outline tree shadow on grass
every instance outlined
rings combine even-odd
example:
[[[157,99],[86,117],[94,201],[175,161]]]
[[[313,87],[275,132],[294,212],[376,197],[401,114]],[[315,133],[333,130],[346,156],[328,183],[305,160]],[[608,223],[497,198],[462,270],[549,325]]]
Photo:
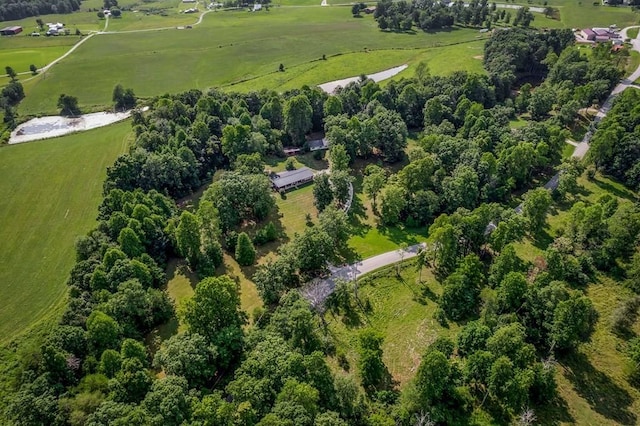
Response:
[[[550,425],[554,426],[562,424],[574,424],[575,420],[569,412],[567,402],[559,396],[557,396],[546,404],[536,409],[536,413],[539,424],[544,425]]]
[[[391,241],[400,246],[407,245],[407,246],[414,245],[419,243],[419,241],[416,237],[416,235],[422,235],[426,236],[426,229],[418,228],[413,228],[387,227],[382,225],[378,227],[380,234],[386,237]]]
[[[553,236],[549,234],[549,232],[545,229],[544,229],[532,236],[532,241],[534,246],[542,250],[546,250],[547,248],[554,240]]]
[[[616,187],[610,183],[597,178],[595,178],[590,181],[594,183],[600,188],[620,198],[629,200],[633,202],[637,201],[637,200],[633,193],[629,191],[622,189]]]
[[[598,370],[593,366],[585,355],[580,353],[570,355],[563,360],[562,364],[565,369],[565,375],[571,382],[576,392],[597,412],[607,418],[622,424],[628,425],[635,424],[638,420],[636,415],[629,410],[630,405],[633,403],[633,399],[629,393],[618,385],[608,376],[603,372]]]

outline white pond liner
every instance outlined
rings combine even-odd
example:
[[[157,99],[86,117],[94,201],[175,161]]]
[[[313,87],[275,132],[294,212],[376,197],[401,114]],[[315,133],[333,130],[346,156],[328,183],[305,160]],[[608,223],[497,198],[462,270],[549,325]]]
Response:
[[[375,82],[379,82],[392,77],[405,70],[408,66],[407,64],[403,64],[403,65],[392,68],[373,74],[367,75],[367,77]],[[352,82],[356,82],[361,78],[357,76],[329,82],[318,85],[322,90],[329,94],[333,94],[335,90],[339,87],[344,87]]]
[[[103,112],[87,114],[76,117],[50,116],[35,118],[19,125],[12,133],[8,143],[13,144],[45,139],[61,136],[68,134],[106,126],[119,121],[126,119],[131,116],[131,111],[117,113],[107,112]]]

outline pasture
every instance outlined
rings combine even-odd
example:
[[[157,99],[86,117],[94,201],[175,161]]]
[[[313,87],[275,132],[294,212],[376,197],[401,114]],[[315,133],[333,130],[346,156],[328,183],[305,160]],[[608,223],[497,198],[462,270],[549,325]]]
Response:
[[[25,88],[28,96],[20,106],[20,113],[25,115],[56,112],[55,102],[60,93],[73,94],[79,98],[80,105],[87,109],[95,109],[110,104],[112,89],[116,82],[132,88],[138,96],[147,97],[194,88],[205,89],[213,86],[226,85],[271,74],[282,64],[287,69],[317,61],[324,55],[329,58],[338,54],[369,51],[368,69],[379,71],[396,62],[384,59],[387,51],[400,47],[416,54],[416,50],[476,41],[478,34],[475,30],[455,28],[450,31],[432,34],[422,32],[411,34],[385,33],[378,30],[374,18],[353,19],[345,8],[287,8],[283,7],[260,13],[236,12],[212,12],[206,15],[202,24],[189,30],[172,30],[99,35],[86,42],[69,57],[55,66],[42,77],[30,81]],[[355,66],[341,74],[334,74],[328,78],[321,73],[304,81],[311,84],[324,82],[331,78],[359,75],[362,71]],[[479,53],[469,49],[468,63]]]
[[[3,254],[3,260],[0,264],[0,288],[5,302],[0,313],[0,344],[5,344],[37,322],[44,321],[60,313],[67,289],[65,283],[74,261],[74,240],[94,226],[98,205],[102,198],[102,186],[106,173],[106,167],[111,165],[119,155],[127,149],[131,139],[131,123],[127,121],[103,128],[49,140],[0,148],[0,215],[2,222],[0,229],[0,250]]]
[[[401,264],[399,276],[395,265],[372,272],[358,281],[358,294],[364,306],[371,306],[371,310],[362,310],[355,302],[352,312],[346,315],[335,315],[330,311],[325,314],[331,335],[336,341],[337,353],[345,356],[352,371],[357,371],[357,358],[358,336],[363,328],[370,327],[384,335],[383,350],[383,359],[392,377],[401,388],[413,377],[419,365],[424,349],[439,336],[454,337],[458,327],[455,323],[448,328],[443,327],[432,317],[437,308],[437,297],[442,291],[441,286],[425,267],[419,274],[414,259]]]

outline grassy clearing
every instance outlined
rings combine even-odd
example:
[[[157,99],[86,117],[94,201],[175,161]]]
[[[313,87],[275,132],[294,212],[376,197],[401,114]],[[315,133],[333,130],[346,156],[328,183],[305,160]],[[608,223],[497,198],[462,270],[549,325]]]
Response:
[[[0,151],[0,215],[3,219],[3,225],[0,229],[0,250],[3,254],[3,260],[0,264],[0,287],[4,302],[0,315],[0,344],[5,344],[37,322],[46,321],[56,314],[63,303],[66,292],[65,282],[74,261],[74,239],[87,231],[95,224],[98,206],[102,197],[102,183],[106,174],[106,167],[112,164],[116,157],[125,151],[132,137],[129,121],[104,128],[45,141],[4,147]]]
[[[348,246],[352,254],[356,257],[362,259],[403,247],[426,241],[427,235],[427,227],[414,229],[405,227],[387,227],[380,224],[374,212],[372,201],[362,191],[363,170],[369,162],[363,161],[357,161],[354,167],[354,198],[350,212],[350,222],[352,229],[352,235],[348,242]],[[388,167],[388,174],[396,172],[405,165],[404,161]]]
[[[277,70],[281,62],[287,69],[319,59],[324,55],[330,58],[334,55],[373,50],[385,51],[400,47],[413,50],[476,41],[477,31],[457,28],[447,32],[406,34],[386,33],[379,31],[372,17],[353,19],[345,8],[286,8],[282,7],[263,13],[231,12],[208,13],[201,25],[189,30],[172,30],[96,36],[80,47],[70,57],[47,72],[46,78],[38,77],[26,87],[27,97],[19,108],[22,114],[31,114],[56,111],[55,101],[61,92],[77,95],[81,105],[89,108],[109,104],[114,82],[133,88],[137,95],[144,97],[194,88],[204,89],[216,85],[223,85],[267,75]],[[384,55],[369,54],[366,70],[378,71],[389,67]],[[355,66],[346,76],[359,75],[362,71]],[[315,82],[320,83],[331,79],[318,75]],[[442,55],[440,63],[447,63]],[[481,66],[481,61],[477,60],[477,67]]]
[[[599,275],[596,280],[585,289],[599,314],[599,319],[591,342],[582,345],[578,353],[567,358],[561,359],[558,368],[557,380],[560,398],[557,405],[547,407],[537,415],[542,424],[583,424],[596,425],[637,424],[640,414],[640,392],[629,385],[624,376],[626,357],[624,353],[624,341],[614,335],[610,330],[610,317],[620,301],[631,296],[630,292],[610,277]],[[545,234],[538,242],[526,241],[516,246],[518,254],[525,259],[531,261],[542,254],[543,248],[566,226],[571,206],[579,200],[592,205],[603,195],[609,194],[618,198],[620,202],[634,202],[636,198],[635,194],[616,182],[599,175],[592,182],[583,176],[578,180],[582,190],[567,202],[556,204],[548,218],[548,226]]]
[[[329,330],[335,339],[338,353],[344,354],[353,370],[357,370],[357,359],[358,335],[363,328],[370,327],[381,333],[385,338],[383,345],[383,355],[385,363],[393,379],[402,387],[414,376],[425,348],[440,335],[453,336],[458,327],[453,323],[449,329],[444,328],[432,317],[437,307],[434,301],[442,288],[427,269],[423,269],[420,282],[414,260],[402,263],[400,278],[396,275],[397,268],[393,266],[376,271],[359,280],[358,294],[363,304],[368,301],[372,308],[368,313],[357,307],[354,314],[347,317],[339,317],[327,312],[325,316],[329,325]]]
[[[572,145],[568,143],[565,143],[565,144],[562,151],[562,158],[565,159],[570,157],[573,153],[575,149],[576,148]]]
[[[124,12],[121,18],[109,20],[107,31],[131,31],[151,29],[162,28],[168,28],[173,29],[177,26],[193,25],[197,20],[200,13],[188,14],[180,14],[177,9],[171,10],[167,15],[151,14],[147,14],[141,11],[135,12]],[[189,4],[191,8],[194,4]]]
[[[625,74],[628,75],[632,74],[640,65],[640,53],[639,53],[635,51],[630,51],[630,55],[627,61],[627,63],[625,69]]]
[[[516,1],[516,3],[526,6],[544,7],[548,5],[557,8],[560,12],[561,21],[565,28],[581,28],[597,26],[607,26],[614,24],[621,28],[637,24],[639,20],[640,16],[629,7],[620,7],[604,6],[598,1],[593,2],[570,0],[538,0],[534,2]],[[537,13],[533,26],[539,21],[540,17]]]
[[[275,194],[278,212],[283,228],[288,238],[292,238],[296,233],[301,234],[308,225],[306,218],[307,214],[311,216],[312,220],[316,219],[318,212],[314,204],[313,188],[314,184],[310,184],[303,187],[286,193],[284,198]]]
[[[267,75],[239,83],[233,83],[225,87],[229,90],[238,91],[249,91],[261,88],[271,88],[282,91],[297,88],[303,85],[315,85],[329,81],[373,73],[404,64],[409,64],[408,68],[391,79],[409,78],[414,75],[416,65],[421,62],[425,62],[432,73],[442,75],[450,74],[455,71],[466,71],[480,73],[484,73],[482,65],[482,56],[484,40],[481,41],[473,41],[452,46],[426,49],[412,49],[380,50],[342,54],[322,60],[314,61],[289,68],[284,72],[275,71]]]
[[[638,34],[638,33],[640,30],[640,28],[632,28],[627,31],[627,36],[632,39],[633,39],[637,38]]]

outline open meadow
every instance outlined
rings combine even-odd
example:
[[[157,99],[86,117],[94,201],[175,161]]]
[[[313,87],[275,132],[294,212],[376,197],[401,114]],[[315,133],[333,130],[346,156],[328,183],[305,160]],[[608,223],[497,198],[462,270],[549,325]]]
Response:
[[[61,92],[78,96],[81,107],[88,109],[101,109],[109,104],[114,81],[132,88],[138,96],[146,97],[193,88],[205,89],[213,86],[226,85],[273,74],[282,63],[286,69],[307,66],[325,55],[328,59],[323,71],[293,83],[318,84],[334,78],[344,78],[370,71],[377,71],[414,60],[421,60],[420,49],[427,59],[431,54],[425,50],[436,47],[444,47],[431,66],[442,71],[448,62],[447,46],[478,41],[477,30],[455,28],[450,31],[431,34],[420,32],[413,34],[385,33],[379,31],[372,17],[353,19],[346,8],[289,8],[281,7],[262,13],[222,11],[207,13],[202,24],[192,29],[98,35],[79,47],[75,53],[55,66],[43,76],[28,82],[25,87],[28,96],[20,106],[20,115],[56,112],[56,100]],[[468,49],[456,46],[455,64],[468,64],[464,69],[478,70],[482,61],[473,58],[480,54],[479,43]],[[356,67],[347,67],[348,63],[338,59],[340,72],[333,71],[334,55],[367,51],[366,70],[358,66],[365,62],[363,58],[355,61]],[[387,59],[386,52],[393,49],[404,50],[406,54]],[[273,82],[268,80],[262,85],[250,83],[252,88],[274,87]]]
[[[67,289],[65,283],[74,260],[74,242],[77,237],[87,232],[95,223],[98,205],[102,198],[102,183],[106,174],[106,168],[112,164],[118,155],[126,151],[132,137],[130,120],[108,127],[49,140],[5,147],[0,150],[0,215],[2,222],[0,229],[0,251],[4,254],[0,267],[0,281],[5,302],[0,312],[0,343],[4,344],[39,321],[46,321],[51,317],[59,314]]]

